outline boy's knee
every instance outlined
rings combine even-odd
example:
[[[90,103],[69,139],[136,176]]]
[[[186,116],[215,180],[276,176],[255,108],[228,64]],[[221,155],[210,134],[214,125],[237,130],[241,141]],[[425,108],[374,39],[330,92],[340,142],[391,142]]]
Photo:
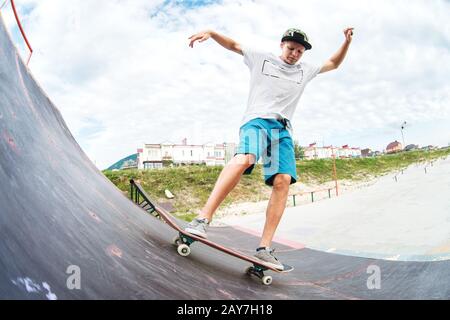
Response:
[[[273,182],[273,188],[278,189],[284,189],[289,188],[289,187],[291,183],[291,176],[287,174],[278,174],[275,178]]]
[[[255,155],[251,154],[239,154],[235,156],[233,160],[234,164],[242,166],[242,168],[246,169],[247,168],[252,165],[255,164],[255,159],[256,159]]]

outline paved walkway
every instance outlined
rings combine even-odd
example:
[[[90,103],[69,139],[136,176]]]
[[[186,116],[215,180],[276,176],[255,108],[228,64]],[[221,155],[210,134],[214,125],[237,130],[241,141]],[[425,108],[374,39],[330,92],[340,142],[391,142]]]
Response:
[[[355,256],[407,261],[411,260],[428,261],[450,259],[450,157],[430,164],[412,165],[402,173],[386,175],[370,186],[332,199],[294,208],[287,208],[277,232],[278,237],[305,244],[309,248]],[[220,221],[233,226],[258,231],[262,230],[265,212],[246,216],[225,218]]]

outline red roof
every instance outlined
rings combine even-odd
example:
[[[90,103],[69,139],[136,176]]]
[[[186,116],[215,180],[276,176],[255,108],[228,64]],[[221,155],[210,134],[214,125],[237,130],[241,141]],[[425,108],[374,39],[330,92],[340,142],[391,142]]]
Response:
[[[401,143],[397,141],[395,141],[391,143],[387,146],[386,150],[387,148],[387,150],[396,148],[402,145],[401,144]]]

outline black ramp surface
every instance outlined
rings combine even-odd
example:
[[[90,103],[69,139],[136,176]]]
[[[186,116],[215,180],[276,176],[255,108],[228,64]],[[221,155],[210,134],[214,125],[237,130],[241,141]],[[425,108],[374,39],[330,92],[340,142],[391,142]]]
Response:
[[[294,299],[323,299],[450,298],[450,266],[448,261],[437,262],[403,263],[341,256],[305,249],[299,251],[283,247],[279,255],[285,262],[294,266],[297,270],[285,275],[275,274],[272,287],[262,286],[258,280],[245,276],[243,271],[248,264],[210,248],[199,244],[194,245],[192,255],[185,259],[177,255],[170,241],[176,233],[166,225],[146,214],[132,203],[94,167],[73,138],[59,112],[38,85],[24,65],[10,39],[2,21],[0,25],[0,211],[0,298],[7,299]],[[212,236],[233,247],[248,250],[255,246],[256,238],[230,228],[219,228],[211,232]],[[368,268],[373,265],[381,270],[381,289],[368,290]],[[80,270],[80,289],[72,289],[74,271]]]

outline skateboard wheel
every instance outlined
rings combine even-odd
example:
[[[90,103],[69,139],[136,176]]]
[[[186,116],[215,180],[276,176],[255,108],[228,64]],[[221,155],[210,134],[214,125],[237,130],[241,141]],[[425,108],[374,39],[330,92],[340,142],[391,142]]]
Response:
[[[247,275],[251,275],[253,270],[253,267],[249,266],[251,267],[246,268],[245,272]]]
[[[270,276],[265,276],[262,278],[262,282],[263,284],[268,286],[269,285],[272,283],[272,277]]]
[[[189,255],[191,251],[189,246],[185,244],[182,244],[178,246],[177,250],[180,255],[185,257]]]
[[[173,238],[173,243],[178,246],[182,243],[180,238],[177,236]]]

